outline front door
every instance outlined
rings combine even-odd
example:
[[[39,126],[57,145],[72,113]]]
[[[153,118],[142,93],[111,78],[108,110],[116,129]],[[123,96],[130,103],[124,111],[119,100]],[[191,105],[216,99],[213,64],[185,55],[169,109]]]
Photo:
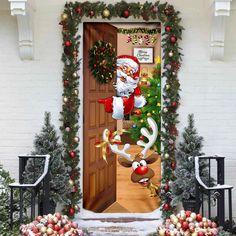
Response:
[[[83,156],[83,208],[96,212],[101,212],[116,201],[116,159],[114,154],[109,154],[107,157],[108,164],[103,160],[100,149],[95,148],[95,142],[102,139],[102,133],[105,128],[114,131],[116,128],[116,122],[112,119],[111,114],[106,113],[103,106],[97,102],[98,99],[107,97],[115,94],[112,83],[113,81],[106,85],[100,85],[92,75],[88,66],[89,56],[89,50],[97,40],[101,40],[112,43],[113,47],[117,50],[117,28],[107,23],[85,23],[84,28],[83,67],[84,72],[83,76],[84,90],[84,120],[83,149],[84,147]]]

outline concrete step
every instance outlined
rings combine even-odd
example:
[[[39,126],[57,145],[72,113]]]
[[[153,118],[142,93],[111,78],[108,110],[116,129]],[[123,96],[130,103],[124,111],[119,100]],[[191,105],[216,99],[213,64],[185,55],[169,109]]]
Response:
[[[97,219],[99,218],[93,219],[83,219],[77,220],[78,223],[80,227],[87,229],[88,233],[89,236],[146,236],[151,233],[155,232],[157,227],[160,223],[160,220],[147,218],[141,218],[124,217],[120,218],[105,218]]]

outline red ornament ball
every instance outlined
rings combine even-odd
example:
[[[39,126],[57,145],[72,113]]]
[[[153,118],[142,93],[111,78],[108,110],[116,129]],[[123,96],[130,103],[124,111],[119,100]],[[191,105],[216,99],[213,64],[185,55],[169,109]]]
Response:
[[[76,12],[80,15],[82,15],[82,9],[79,5],[76,9]]]
[[[69,81],[68,80],[64,80],[63,83],[66,88],[69,84]]]
[[[198,236],[205,236],[205,233],[203,231],[199,231],[198,234]]]
[[[76,155],[74,151],[70,151],[72,152],[69,152],[69,154],[71,158],[75,158]]]
[[[201,214],[197,214],[196,219],[199,223],[200,222],[202,221],[202,215]]]
[[[140,140],[144,140],[145,138],[142,134],[139,138]]]
[[[177,102],[175,101],[174,100],[171,104],[172,107],[177,107]]]
[[[166,26],[165,29],[166,32],[170,32],[172,29],[170,26]]]
[[[170,230],[168,228],[165,232],[165,236],[170,236],[171,234],[170,235]]]
[[[187,221],[184,221],[182,224],[182,228],[185,232],[189,227],[189,225]]]
[[[167,203],[166,202],[163,206],[163,208],[166,212],[167,211],[170,209],[170,205]]]
[[[170,40],[172,44],[173,43],[176,43],[177,39],[175,36],[171,36]]]
[[[75,210],[72,206],[70,209],[69,207],[68,213],[71,217],[72,216],[75,214]]]
[[[171,163],[171,167],[174,171],[176,167],[176,162],[174,161],[172,161]]]
[[[77,186],[73,186],[72,191],[74,193],[78,191],[78,190]]]
[[[129,10],[127,9],[123,11],[122,15],[124,18],[128,18],[130,14]]]
[[[68,47],[72,45],[72,42],[70,40],[66,40],[64,43],[65,46]]]
[[[92,9],[89,13],[89,16],[92,17],[96,14],[95,13]]]
[[[186,217],[190,217],[192,212],[190,211],[186,211],[185,213]]]
[[[139,116],[139,115],[143,114],[142,113],[141,109],[138,109],[134,111],[134,114]]]
[[[170,188],[170,186],[169,185],[165,185],[164,188],[165,192],[168,192]]]

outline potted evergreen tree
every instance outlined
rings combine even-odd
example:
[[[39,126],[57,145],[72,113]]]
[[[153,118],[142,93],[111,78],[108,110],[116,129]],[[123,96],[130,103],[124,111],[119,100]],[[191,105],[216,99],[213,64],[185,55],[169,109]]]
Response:
[[[8,235],[14,236],[18,236],[19,234],[19,229],[20,225],[18,221],[19,221],[18,215],[19,207],[19,193],[16,191],[14,191],[13,214],[13,229],[11,230],[9,222],[9,217],[10,207],[9,203],[10,195],[10,189],[9,184],[15,182],[13,178],[12,179],[8,171],[4,170],[2,165],[0,163],[0,235],[3,236],[10,236]]]
[[[199,156],[205,154],[201,151],[203,144],[203,137],[198,135],[196,128],[194,126],[194,117],[192,113],[188,117],[188,126],[184,130],[182,136],[183,140],[179,143],[179,147],[177,148],[176,155],[177,166],[175,171],[176,179],[173,183],[172,192],[172,204],[176,206],[181,201],[185,210],[190,210],[194,211],[194,209],[200,209],[200,205],[196,207],[195,188],[195,168],[194,157]],[[202,160],[199,161],[200,171],[200,176],[204,183],[209,183],[209,172],[206,161]],[[213,179],[210,180],[213,182]]]
[[[56,131],[54,127],[51,123],[50,112],[45,112],[44,124],[40,133],[41,134],[36,134],[34,142],[34,150],[31,155],[42,155],[49,154],[50,156],[49,170],[50,184],[49,182],[50,188],[50,199],[51,209],[48,211],[54,214],[57,202],[67,204],[67,199],[66,195],[71,191],[69,184],[69,176],[67,173],[66,167],[63,158],[63,147],[58,142],[59,137],[57,135]],[[44,167],[43,160],[39,159],[34,160],[30,159],[27,163],[24,174],[24,183],[31,183],[35,181],[42,173]]]

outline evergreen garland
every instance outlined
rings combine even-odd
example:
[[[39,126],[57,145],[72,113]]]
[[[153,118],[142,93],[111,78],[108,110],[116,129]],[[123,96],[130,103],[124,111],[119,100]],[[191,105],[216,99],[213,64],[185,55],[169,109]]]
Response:
[[[105,42],[101,40],[96,41],[93,46],[89,51],[89,67],[93,76],[99,83],[104,84],[108,83],[113,79],[115,70],[116,70],[116,58],[115,49],[113,48],[111,43]]]
[[[162,161],[163,165],[162,180],[162,189],[166,184],[166,182],[175,180],[174,170],[176,165],[175,156],[175,141],[178,133],[176,127],[178,120],[178,115],[176,111],[179,105],[180,96],[179,95],[180,84],[177,75],[180,65],[182,55],[180,52],[179,42],[181,38],[183,28],[180,24],[181,20],[179,16],[180,12],[175,10],[173,6],[167,3],[153,2],[146,2],[142,4],[139,2],[128,3],[123,1],[112,4],[108,4],[99,1],[95,2],[72,2],[66,3],[61,19],[63,43],[64,53],[63,51],[62,60],[64,64],[63,77],[63,83],[64,87],[63,94],[63,103],[61,115],[63,140],[66,151],[64,157],[65,163],[69,168],[68,173],[77,182],[78,191],[70,194],[69,199],[70,203],[66,206],[65,210],[70,212],[71,217],[78,209],[75,208],[81,198],[79,179],[80,171],[78,167],[79,160],[78,139],[76,136],[79,128],[77,111],[79,107],[78,90],[79,77],[78,72],[80,65],[80,60],[78,60],[78,51],[80,40],[78,33],[78,27],[81,22],[83,17],[88,17],[92,19],[99,17],[108,20],[114,17],[127,18],[132,17],[136,19],[141,19],[145,21],[154,20],[160,20],[165,29],[162,35],[162,48],[164,53],[163,58],[164,59],[162,76],[166,78],[166,82],[163,92],[163,107],[161,112],[163,123],[162,141],[163,147]],[[161,195],[161,199],[163,218],[169,217],[175,209],[171,204],[171,197],[165,193]],[[170,144],[170,140],[174,142]]]

